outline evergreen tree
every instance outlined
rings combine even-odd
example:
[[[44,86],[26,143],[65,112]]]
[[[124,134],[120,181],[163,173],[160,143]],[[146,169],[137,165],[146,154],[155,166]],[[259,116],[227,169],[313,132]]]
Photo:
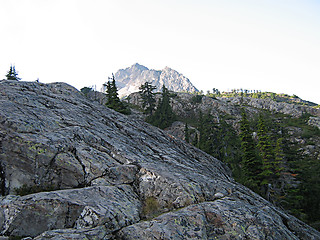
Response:
[[[16,80],[18,81],[22,79],[18,77],[18,72],[16,70],[14,64],[13,66],[11,65],[9,70],[7,74],[6,75],[7,80]]]
[[[285,158],[285,155],[283,149],[283,138],[278,138],[276,142],[276,146],[274,151],[275,157],[274,165],[275,175],[278,177],[280,177],[281,174],[284,169],[283,166]]]
[[[84,87],[80,89],[81,92],[85,95],[86,95],[90,92],[94,90],[90,87]]]
[[[189,123],[185,123],[185,128],[184,133],[185,131],[185,140],[188,144],[190,141],[190,136],[188,124]]]
[[[262,163],[262,172],[260,173],[261,181],[261,185],[266,185],[272,182],[272,178],[274,177],[274,164],[275,162],[274,155],[268,132],[266,128],[264,120],[262,115],[259,116],[258,125],[258,142],[257,146],[259,151],[259,155],[261,159]]]
[[[140,91],[139,92],[143,102],[142,101],[142,106],[145,111],[145,113],[150,114],[152,114],[155,108],[155,104],[156,102],[153,91],[157,88],[156,87],[147,82],[146,83],[141,85],[139,88]]]
[[[241,160],[240,140],[238,135],[234,128],[227,123],[224,117],[223,116],[220,120],[219,127],[218,125],[216,136],[217,134],[218,143],[216,147],[216,155],[213,155],[217,158],[220,159],[225,162],[229,163],[232,170],[238,169],[238,165],[240,164]],[[235,176],[235,178],[239,176],[233,175]]]
[[[240,134],[242,154],[242,159],[241,163],[243,171],[244,177],[243,182],[249,187],[256,191],[258,191],[259,179],[258,175],[259,176],[261,172],[261,163],[258,158],[256,153],[255,144],[252,137],[252,133],[250,129],[249,122],[247,118],[247,116],[244,110],[242,110],[242,119],[240,123],[240,130],[241,130]]]
[[[121,113],[126,114],[130,114],[131,112],[129,108],[122,102],[121,102],[119,97],[118,96],[117,88],[116,85],[114,76],[112,73],[112,78],[109,78],[109,80],[106,85],[107,102],[106,103],[107,107],[111,108]]]
[[[213,155],[216,144],[217,137],[215,135],[215,124],[213,116],[212,116],[209,111],[208,113],[204,115],[200,111],[199,118],[199,130],[200,134],[199,143],[199,148],[209,154]]]
[[[162,93],[162,98],[160,99],[154,114],[146,118],[146,121],[162,129],[169,127],[175,121],[176,117],[174,113],[170,104],[170,100],[171,94],[170,94],[168,89],[163,84]]]

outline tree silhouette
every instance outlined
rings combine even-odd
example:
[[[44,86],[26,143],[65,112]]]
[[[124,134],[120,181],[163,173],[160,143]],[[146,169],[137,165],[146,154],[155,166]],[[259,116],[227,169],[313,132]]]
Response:
[[[145,113],[150,114],[152,114],[155,108],[155,104],[156,100],[155,100],[153,91],[157,88],[156,87],[147,82],[143,84],[139,87],[139,92],[143,102],[142,101],[142,106],[145,111]]]
[[[130,114],[131,112],[129,108],[122,102],[121,102],[119,97],[118,94],[114,76],[112,73],[112,76],[107,83],[106,86],[107,101],[106,103],[107,107],[114,109],[114,110],[124,114]]]
[[[156,110],[153,115],[150,116],[146,118],[146,121],[162,129],[169,127],[175,121],[176,117],[174,113],[170,104],[170,100],[171,94],[170,94],[168,89],[163,84],[162,91],[162,99],[160,99]]]
[[[247,118],[246,112],[242,109],[242,119],[240,123],[240,127],[241,133],[240,131],[241,146],[242,152],[243,154],[241,163],[243,170],[244,175],[246,179],[245,180],[245,184],[246,182],[247,186],[255,190],[256,191],[258,191],[259,181],[259,176],[261,172],[261,163],[259,158],[256,153],[255,143],[254,143],[251,130],[250,129],[249,122]]]
[[[22,79],[18,77],[18,72],[16,70],[14,65],[11,65],[9,70],[7,74],[6,75],[7,80],[16,80],[18,81]]]

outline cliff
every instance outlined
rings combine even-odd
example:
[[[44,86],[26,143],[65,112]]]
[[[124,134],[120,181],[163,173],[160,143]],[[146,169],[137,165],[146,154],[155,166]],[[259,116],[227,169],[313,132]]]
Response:
[[[234,181],[230,175],[230,171],[223,163],[198,149],[132,116],[125,116],[87,98],[74,88],[64,83],[45,84],[34,82],[0,81],[0,182],[1,186],[0,213],[0,234],[7,236],[29,236],[36,239],[229,239],[320,239],[320,233],[294,217],[280,210],[258,195]]]

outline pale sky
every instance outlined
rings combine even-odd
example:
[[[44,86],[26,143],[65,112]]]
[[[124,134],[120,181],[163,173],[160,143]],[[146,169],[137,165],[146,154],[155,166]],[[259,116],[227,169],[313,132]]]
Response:
[[[238,88],[294,94],[304,99],[320,104],[320,0],[314,0],[0,0],[0,79],[4,78],[11,64],[15,65],[22,80],[31,81],[38,79],[45,83],[60,81],[66,82],[78,88],[96,85],[98,90],[111,74],[122,68],[128,67],[137,62],[151,69],[161,70],[167,65],[185,75],[199,89],[205,92],[217,87],[220,91]]]

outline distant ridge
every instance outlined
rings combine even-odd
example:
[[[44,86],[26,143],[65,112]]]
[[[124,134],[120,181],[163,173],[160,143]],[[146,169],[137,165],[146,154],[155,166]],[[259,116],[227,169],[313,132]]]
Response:
[[[146,82],[149,82],[157,88],[156,91],[161,91],[163,84],[170,90],[177,92],[198,92],[198,89],[191,83],[189,79],[182,74],[173,69],[169,67],[165,67],[164,69],[160,70],[149,69],[146,67],[137,63],[136,63],[130,67],[123,69],[118,70],[115,75],[116,84],[118,88],[118,92],[120,97],[126,96],[134,92],[138,92],[140,86]]]

